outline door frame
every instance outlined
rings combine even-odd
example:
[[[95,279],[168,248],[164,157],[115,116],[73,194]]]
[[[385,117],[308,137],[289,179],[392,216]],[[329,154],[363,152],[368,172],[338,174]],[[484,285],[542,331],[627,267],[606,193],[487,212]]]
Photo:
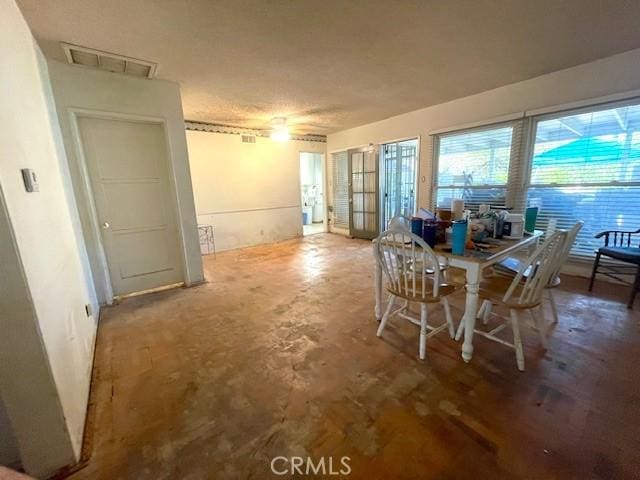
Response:
[[[99,221],[87,162],[79,126],[79,118],[91,118],[161,125],[163,132],[166,154],[169,194],[171,205],[173,209],[176,231],[178,235],[178,246],[180,250],[182,274],[185,281],[188,269],[186,246],[182,224],[182,217],[178,204],[178,199],[171,152],[171,147],[166,120],[161,117],[148,116],[79,108],[68,108],[70,120],[71,137],[75,150],[79,175],[79,189],[83,198],[76,198],[76,204],[80,211],[80,205],[83,204],[88,218],[88,224],[83,226],[83,235],[87,249],[95,251],[95,260],[89,251],[88,258],[99,303],[112,304],[114,298],[113,287]],[[80,214],[81,223],[86,223]]]
[[[384,231],[387,227],[385,224],[385,215],[386,217],[384,196],[386,192],[386,171],[384,163],[384,159],[383,146],[391,144],[397,144],[410,141],[416,141],[416,148],[414,174],[414,210],[411,215],[416,215],[419,207],[420,160],[421,157],[420,152],[420,136],[408,137],[396,140],[386,141],[379,144],[379,172],[385,171],[385,175],[379,175],[379,187],[380,191],[378,196],[381,207],[379,216],[380,232]]]
[[[317,154],[321,155],[323,183],[323,229],[322,233],[328,233],[328,199],[327,190],[328,186],[327,173],[327,165],[326,161],[327,155],[326,153],[309,150],[299,150],[297,153],[298,177],[298,197],[300,201],[299,205],[300,209],[300,214],[299,218],[302,219],[302,212],[303,206],[301,201],[302,197],[301,171],[300,166],[300,156],[302,153]],[[304,236],[303,229],[300,234]],[[302,220],[300,220],[300,225],[302,225]]]

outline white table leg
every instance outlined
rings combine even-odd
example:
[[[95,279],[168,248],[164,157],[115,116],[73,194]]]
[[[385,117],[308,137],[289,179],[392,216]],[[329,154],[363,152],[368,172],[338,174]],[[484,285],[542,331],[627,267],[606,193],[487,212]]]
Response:
[[[379,322],[382,317],[382,274],[381,268],[377,260],[376,255],[376,250],[377,246],[375,242],[373,244],[374,253],[373,253],[375,265],[374,270],[374,278],[375,300],[375,317]]]
[[[470,264],[466,271],[466,293],[465,310],[462,321],[464,324],[464,341],[462,347],[462,357],[465,362],[470,362],[473,352],[473,337],[477,313],[478,303],[478,295],[481,273],[479,264]]]

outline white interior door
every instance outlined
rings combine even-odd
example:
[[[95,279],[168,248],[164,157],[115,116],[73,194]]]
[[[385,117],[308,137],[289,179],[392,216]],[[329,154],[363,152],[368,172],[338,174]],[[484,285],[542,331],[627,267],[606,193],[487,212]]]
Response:
[[[169,180],[169,164],[164,129],[161,124],[90,117],[78,117],[78,124],[80,137],[87,166],[114,295],[120,295],[180,282],[183,278],[177,224],[172,191]]]

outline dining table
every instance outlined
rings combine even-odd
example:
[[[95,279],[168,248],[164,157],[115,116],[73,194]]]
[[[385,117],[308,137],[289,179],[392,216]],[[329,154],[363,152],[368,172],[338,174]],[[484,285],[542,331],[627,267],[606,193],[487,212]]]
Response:
[[[461,354],[464,361],[469,362],[473,355],[473,336],[478,308],[479,290],[483,271],[493,265],[522,250],[535,248],[543,234],[542,231],[537,230],[531,233],[525,233],[521,239],[493,239],[487,248],[467,248],[462,255],[454,255],[451,251],[451,244],[436,244],[433,248],[434,253],[443,259],[445,265],[465,270],[465,285],[466,295],[464,313],[461,321],[465,322],[464,337]],[[376,261],[374,276],[375,292],[375,318],[380,321],[383,314],[382,302],[383,288],[383,279],[382,270],[376,256],[377,242],[373,239],[374,257]]]

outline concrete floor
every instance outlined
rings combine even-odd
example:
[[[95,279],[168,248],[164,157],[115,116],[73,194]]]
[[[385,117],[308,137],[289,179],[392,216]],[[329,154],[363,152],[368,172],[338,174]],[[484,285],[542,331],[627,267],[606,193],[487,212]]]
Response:
[[[307,225],[303,225],[303,236],[318,234],[318,233],[322,233],[324,230],[324,224],[322,223],[314,223]]]
[[[640,472],[639,400],[640,313],[625,309],[626,290],[597,285],[598,297],[585,294],[586,281],[565,280],[557,298],[563,316],[546,353],[539,351],[536,333],[525,328],[527,372],[517,371],[513,351],[476,336],[473,362],[466,364],[460,359],[460,346],[444,333],[428,341],[428,361],[417,360],[417,327],[395,319],[380,341],[374,334],[371,243],[322,234],[276,244],[220,253],[204,258],[208,284],[129,299],[103,311],[98,338],[87,445],[92,457],[73,479],[191,479],[280,478],[270,472],[270,460],[277,456],[332,457],[338,466],[341,456],[350,456],[351,479],[476,478],[632,478]],[[463,295],[455,296],[453,313],[460,319]]]

